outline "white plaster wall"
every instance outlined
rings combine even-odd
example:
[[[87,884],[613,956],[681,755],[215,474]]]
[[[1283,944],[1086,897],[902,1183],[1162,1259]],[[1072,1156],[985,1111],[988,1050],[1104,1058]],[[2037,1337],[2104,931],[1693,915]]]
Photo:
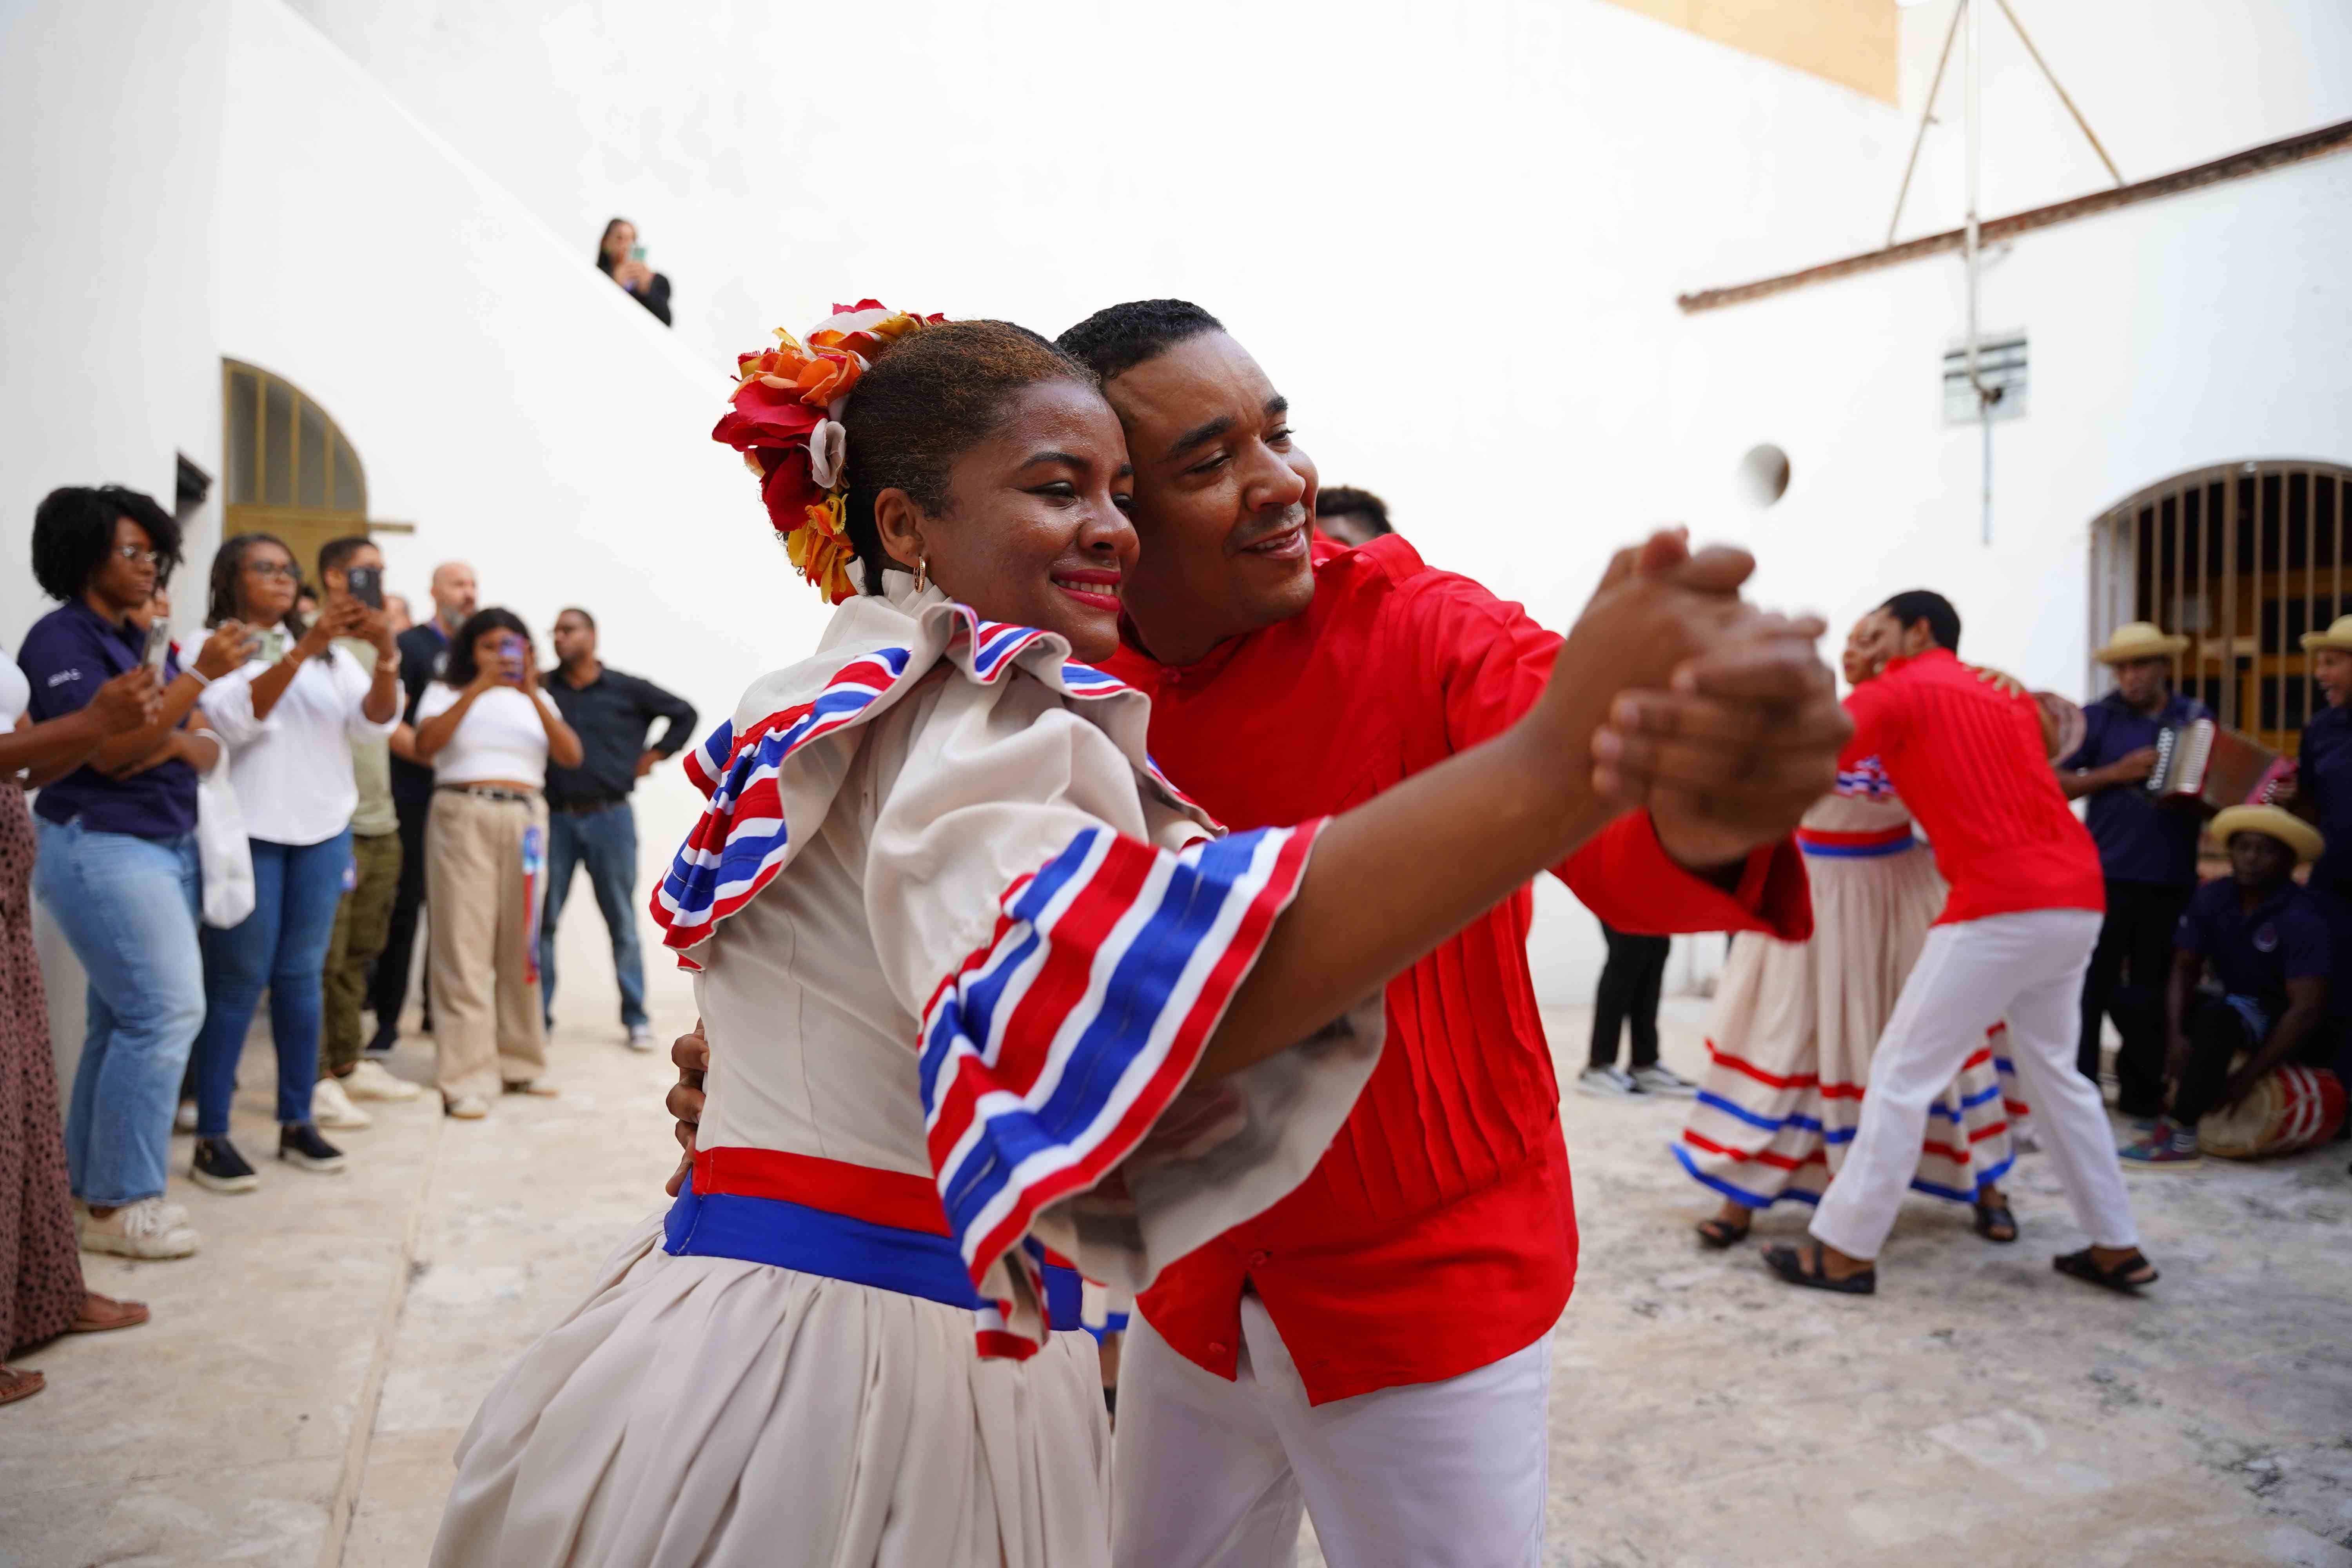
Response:
[[[415,535],[385,539],[389,582],[424,613],[432,564],[461,557],[477,567],[483,602],[518,609],[541,640],[562,605],[580,603],[598,616],[605,658],[688,695],[712,722],[728,715],[752,675],[805,654],[824,622],[822,603],[789,572],[740,459],[708,438],[733,380],[686,353],[669,333],[588,268],[521,203],[416,122],[357,67],[277,0],[232,0],[231,93],[222,135],[219,221],[228,256],[221,315],[221,353],[286,375],[330,410],[366,464],[373,515],[415,524]],[[673,767],[639,788],[646,865],[665,866],[700,804]]]

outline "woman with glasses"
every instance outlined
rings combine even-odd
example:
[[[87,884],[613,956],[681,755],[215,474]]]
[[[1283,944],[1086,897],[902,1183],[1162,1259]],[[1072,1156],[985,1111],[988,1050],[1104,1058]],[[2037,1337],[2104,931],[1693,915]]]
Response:
[[[448,1116],[479,1121],[500,1092],[553,1095],[545,1079],[543,1005],[536,967],[549,815],[542,792],[547,763],[576,768],[583,760],[583,743],[540,686],[536,655],[528,628],[515,613],[493,606],[470,616],[452,641],[444,675],[426,689],[415,710],[415,756],[435,768],[435,794],[425,839],[426,904],[430,909],[429,988],[436,1017],[436,1074]]]
[[[162,700],[152,720],[100,743],[78,768],[40,790],[34,890],[63,931],[88,976],[87,1030],[67,1114],[67,1162],[85,1249],[145,1258],[187,1256],[200,1244],[181,1206],[165,1201],[167,1151],[178,1088],[205,1009],[198,933],[199,870],[194,834],[197,772],[215,760],[217,743],[192,711],[204,687],[236,667],[248,634],[235,623],[215,630],[184,672],[167,649],[161,662]],[[132,622],[181,557],[175,519],[147,495],[112,486],[53,490],[36,510],[32,540],[34,576],[62,605],[29,628],[17,658],[30,685],[28,715],[38,723],[89,707],[107,681],[142,663],[150,640]]]
[[[349,741],[389,735],[399,721],[398,665],[384,616],[345,594],[331,595],[319,618],[307,624],[296,609],[299,574],[289,547],[270,534],[247,532],[223,542],[211,571],[208,620],[244,625],[257,634],[250,658],[204,691],[202,708],[230,752],[229,771],[251,846],[256,906],[239,925],[203,932],[207,1015],[194,1051],[199,1123],[191,1173],[196,1184],[224,1194],[250,1191],[258,1176],[227,1138],[237,1063],[262,991],[268,988],[278,1069],[278,1158],[303,1171],[340,1172],[344,1156],[318,1132],[311,1112],[321,1026],[323,964],[352,858],[348,824],[359,800]],[[373,674],[331,644],[343,635],[362,637],[379,649]]]

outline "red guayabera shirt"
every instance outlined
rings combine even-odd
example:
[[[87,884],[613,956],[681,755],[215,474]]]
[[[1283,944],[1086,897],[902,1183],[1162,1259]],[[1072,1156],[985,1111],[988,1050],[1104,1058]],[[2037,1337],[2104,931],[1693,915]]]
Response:
[[[1857,687],[1845,701],[1857,731],[1841,758],[1841,772],[1881,770],[1929,837],[1938,868],[1951,889],[1938,925],[2042,909],[2105,910],[2105,884],[2095,842],[2064,799],[2047,753],[2032,700],[2003,694],[1946,649],[1935,648],[1915,658],[1892,660],[1882,675]]]
[[[1139,1303],[1153,1328],[1189,1360],[1228,1379],[1234,1375],[1244,1286],[1259,1293],[1317,1404],[1381,1388],[1457,1376],[1529,1345],[1556,1322],[1573,1284],[1577,1237],[1558,1091],[1525,952],[1533,897],[1523,888],[1391,982],[1386,993],[1389,1035],[1381,1061],[1329,1151],[1302,1186],[1266,1213],[1171,1265]],[[1507,727],[1535,702],[1561,639],[1469,579],[1429,568],[1400,537],[1352,550],[1316,542],[1317,596],[1306,615],[1221,646],[1195,666],[1167,668],[1124,649],[1109,668],[1154,700],[1150,739],[1156,761],[1181,787],[1234,829],[1286,824],[1338,813]],[[1789,941],[1811,935],[1811,909],[1801,860],[1790,842],[1755,854],[1736,895],[1687,874],[1667,858],[1644,815],[1618,821],[1556,872],[1605,921],[1638,932],[1761,929]]]

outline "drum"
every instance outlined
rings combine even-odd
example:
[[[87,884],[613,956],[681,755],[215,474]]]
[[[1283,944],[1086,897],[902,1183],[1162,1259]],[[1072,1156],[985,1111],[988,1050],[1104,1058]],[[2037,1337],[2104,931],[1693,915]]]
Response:
[[[2347,1093],[2335,1074],[2326,1068],[2290,1063],[2268,1073],[2237,1107],[2205,1116],[2200,1127],[2200,1152],[2229,1159],[2252,1159],[2285,1153],[2315,1146],[2333,1137],[2347,1115]]]

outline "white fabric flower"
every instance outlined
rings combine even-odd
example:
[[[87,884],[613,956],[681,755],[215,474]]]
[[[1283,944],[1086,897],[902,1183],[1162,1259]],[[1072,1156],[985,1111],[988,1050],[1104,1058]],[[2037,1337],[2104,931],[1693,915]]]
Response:
[[[839,482],[845,471],[846,434],[845,426],[833,418],[820,420],[809,434],[808,446],[812,481],[820,489],[830,490]]]

